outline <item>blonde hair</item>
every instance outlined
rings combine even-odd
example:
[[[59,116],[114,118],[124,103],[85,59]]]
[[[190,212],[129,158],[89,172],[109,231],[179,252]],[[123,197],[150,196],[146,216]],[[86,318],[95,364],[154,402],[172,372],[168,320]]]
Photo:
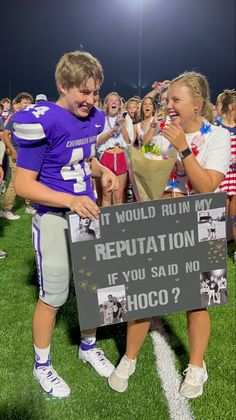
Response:
[[[225,89],[221,94],[221,102],[222,106],[221,111],[222,115],[226,113],[227,113],[230,104],[234,104],[236,101],[236,91],[233,89]]]
[[[194,71],[188,72],[186,71],[171,81],[170,85],[173,85],[175,83],[180,83],[188,87],[190,90],[194,99],[198,98],[202,98],[203,102],[202,108],[201,111],[201,115],[207,118],[207,114],[209,113],[210,105],[210,92],[208,82],[206,77],[202,74]]]
[[[108,110],[107,106],[107,102],[110,96],[114,95],[117,96],[120,102],[119,112],[120,110],[122,105],[121,98],[121,97],[117,92],[113,91],[113,92],[108,93],[105,98],[104,101],[103,105],[103,109],[105,112],[106,114]]]
[[[139,102],[140,101],[136,98],[132,98],[134,97],[130,98],[126,101],[125,106],[125,107],[127,111],[128,107],[131,103],[135,103],[137,106]]]
[[[86,84],[88,79],[92,78],[101,85],[103,83],[104,77],[102,66],[98,60],[88,52],[80,51],[74,51],[66,53],[62,56],[57,64],[55,72],[55,78],[58,91],[61,94],[59,84],[68,89],[74,86],[78,87]]]
[[[205,113],[204,117],[212,124],[214,124],[214,119],[213,104],[210,102],[209,101],[206,105],[205,109]]]

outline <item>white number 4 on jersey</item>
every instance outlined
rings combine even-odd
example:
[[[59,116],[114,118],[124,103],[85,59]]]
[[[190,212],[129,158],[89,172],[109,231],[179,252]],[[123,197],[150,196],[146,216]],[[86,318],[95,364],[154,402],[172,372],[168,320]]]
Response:
[[[45,114],[49,109],[49,107],[43,106],[35,108],[34,107],[34,111],[32,111],[32,114],[37,118],[41,117],[40,116]]]
[[[29,110],[34,109],[34,111],[32,111],[32,114],[37,118],[41,117],[40,116],[45,114],[49,109],[49,107],[43,106],[39,106],[32,104],[27,106],[24,109],[24,111],[31,111]]]

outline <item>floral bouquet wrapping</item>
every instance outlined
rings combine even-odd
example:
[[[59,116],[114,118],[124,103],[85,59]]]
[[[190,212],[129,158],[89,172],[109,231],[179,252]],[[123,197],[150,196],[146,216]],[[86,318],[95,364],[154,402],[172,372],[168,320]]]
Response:
[[[128,166],[129,176],[130,180],[136,200],[137,201],[146,201],[160,199],[166,187],[176,160],[176,154],[171,146],[166,153],[162,154],[157,145],[146,144],[148,145],[143,146],[140,151],[133,147],[129,149],[128,156],[129,161]]]

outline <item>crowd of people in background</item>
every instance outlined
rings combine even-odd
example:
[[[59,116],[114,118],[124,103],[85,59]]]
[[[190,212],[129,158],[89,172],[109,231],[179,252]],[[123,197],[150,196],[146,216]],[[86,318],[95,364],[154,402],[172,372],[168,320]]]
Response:
[[[104,206],[129,202],[134,199],[132,188],[129,182],[127,166],[127,155],[124,151],[131,146],[140,148],[145,144],[154,142],[160,128],[160,122],[168,121],[167,104],[167,94],[170,81],[166,80],[162,82],[154,82],[151,90],[143,99],[136,95],[126,100],[117,92],[109,92],[104,100],[99,99],[96,106],[105,112],[105,124],[102,132],[97,139],[97,157],[102,164],[114,172],[119,177],[119,189],[111,193],[96,180],[94,184],[97,194],[99,205]],[[21,216],[14,211],[14,206],[16,195],[14,184],[18,146],[12,135],[12,115],[28,105],[33,104],[43,104],[47,99],[46,94],[39,94],[34,98],[29,92],[21,92],[12,100],[4,97],[0,102],[0,173],[2,201],[1,205],[0,216],[9,220],[19,220]],[[205,110],[205,116],[209,123],[225,128],[230,132],[231,140],[231,162],[227,173],[219,188],[227,193],[228,224],[230,224],[229,235],[236,243],[236,182],[235,178],[236,154],[236,93],[234,89],[226,89],[218,95],[215,105],[209,101]],[[36,212],[33,204],[29,200],[25,200],[25,213],[32,215]],[[0,259],[6,258],[7,253],[0,249]]]

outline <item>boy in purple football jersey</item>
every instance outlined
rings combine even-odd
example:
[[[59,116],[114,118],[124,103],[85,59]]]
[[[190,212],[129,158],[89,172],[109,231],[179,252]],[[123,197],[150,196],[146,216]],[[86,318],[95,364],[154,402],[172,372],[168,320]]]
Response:
[[[103,81],[103,70],[98,60],[88,53],[77,51],[63,55],[56,66],[55,79],[60,97],[55,104],[45,101],[25,108],[14,116],[13,126],[15,138],[19,145],[15,186],[18,194],[37,203],[37,212],[33,220],[33,241],[36,252],[40,292],[33,318],[33,334],[35,353],[34,375],[47,393],[57,397],[69,396],[70,388],[51,366],[50,347],[57,312],[66,301],[68,295],[70,272],[66,214],[68,210],[76,211],[81,217],[96,220],[99,216],[99,209],[96,203],[91,177],[99,177],[104,185],[109,185],[111,191],[118,189],[118,181],[114,174],[98,163],[94,157],[97,136],[104,128],[104,113],[93,106],[99,97],[99,89]],[[78,355],[82,360],[91,364],[101,376],[108,377],[114,368],[101,351],[95,347],[95,330],[83,331]]]

